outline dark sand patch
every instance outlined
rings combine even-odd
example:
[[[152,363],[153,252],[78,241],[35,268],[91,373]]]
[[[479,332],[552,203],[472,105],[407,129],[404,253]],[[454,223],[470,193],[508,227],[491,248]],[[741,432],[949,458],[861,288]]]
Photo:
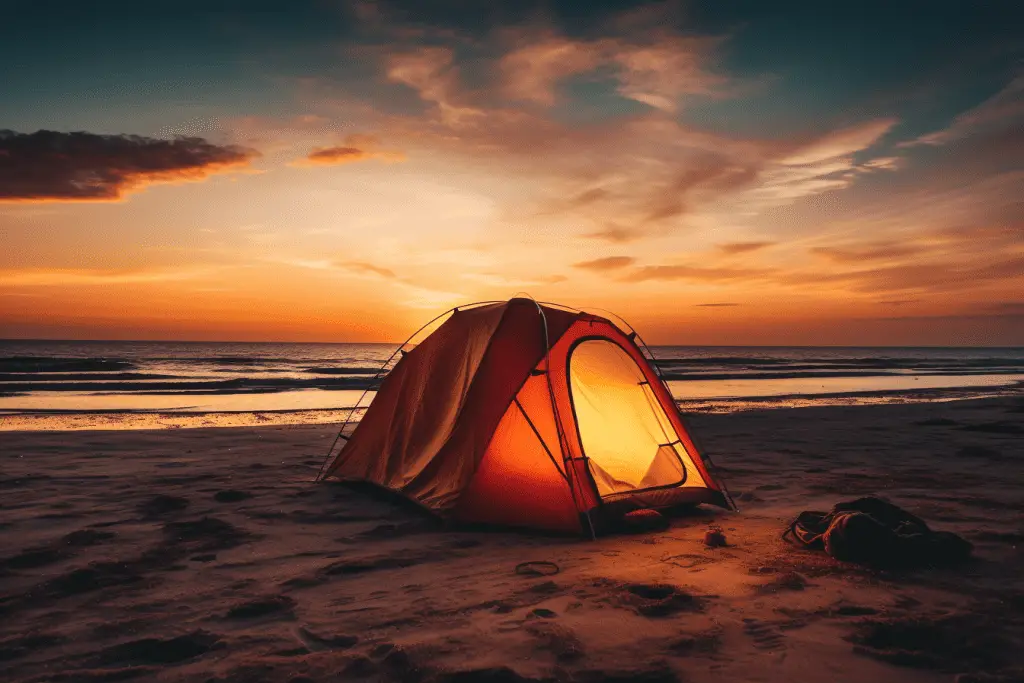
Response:
[[[884,619],[869,619],[859,624],[849,639],[856,645],[854,652],[902,666],[931,669],[953,673],[961,672],[998,670],[1008,664],[1013,645],[993,617],[974,614],[954,614],[930,617],[920,616],[895,617]]]
[[[249,499],[253,497],[250,492],[231,489],[227,489],[215,492],[214,499],[216,502],[225,503],[238,502]]]
[[[276,595],[249,601],[232,607],[226,614],[227,619],[253,619],[271,615],[288,617],[293,616],[292,611],[296,605],[296,600],[284,595]]]
[[[145,518],[150,519],[157,518],[185,510],[189,505],[189,500],[183,497],[164,494],[159,494],[149,498],[138,505],[137,510]]]

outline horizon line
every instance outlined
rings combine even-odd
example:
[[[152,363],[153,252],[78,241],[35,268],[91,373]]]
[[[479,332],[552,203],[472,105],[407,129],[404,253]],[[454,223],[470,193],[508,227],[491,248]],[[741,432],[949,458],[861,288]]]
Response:
[[[397,346],[400,342],[384,341],[292,341],[270,340],[187,340],[165,339],[88,339],[66,338],[8,338],[0,337],[0,343],[17,342],[36,342],[115,343],[153,343],[176,344],[270,344],[363,345]],[[831,344],[772,344],[768,345],[712,344],[693,344],[659,343],[647,345],[653,347],[718,348],[762,348],[766,349],[791,348],[861,348],[884,349],[1024,349],[1024,345],[899,345]]]

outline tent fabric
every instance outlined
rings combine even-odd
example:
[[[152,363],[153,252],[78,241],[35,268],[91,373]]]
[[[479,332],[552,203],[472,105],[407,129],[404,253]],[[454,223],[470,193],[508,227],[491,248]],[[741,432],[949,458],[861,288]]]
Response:
[[[540,304],[526,298],[455,310],[438,328],[404,356],[384,380],[361,422],[325,471],[324,477],[370,482],[402,494],[444,518],[579,533],[610,500],[642,506],[645,500],[665,505],[677,502],[706,502],[728,507],[727,498],[708,472],[680,418],[675,402],[631,337],[605,318]]]

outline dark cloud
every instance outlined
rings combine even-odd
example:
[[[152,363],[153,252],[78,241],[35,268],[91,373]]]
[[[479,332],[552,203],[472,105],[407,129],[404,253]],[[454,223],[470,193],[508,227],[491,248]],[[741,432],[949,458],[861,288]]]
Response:
[[[631,265],[635,262],[635,258],[626,256],[614,256],[572,264],[577,268],[600,272],[619,269]]]
[[[84,132],[67,133],[42,130],[29,134],[0,129],[0,201],[118,201],[126,193],[152,183],[200,180],[213,173],[245,165],[260,154],[254,150],[230,145],[218,145],[197,137],[178,137],[168,140],[129,135],[103,135]]]
[[[774,242],[766,241],[753,241],[749,242],[741,242],[729,243],[718,245],[718,249],[722,252],[728,255],[732,255],[757,251],[774,245]]]
[[[714,307],[712,308],[721,307],[732,307],[739,306],[742,304],[727,302],[721,303],[704,303],[694,305],[697,307]]]

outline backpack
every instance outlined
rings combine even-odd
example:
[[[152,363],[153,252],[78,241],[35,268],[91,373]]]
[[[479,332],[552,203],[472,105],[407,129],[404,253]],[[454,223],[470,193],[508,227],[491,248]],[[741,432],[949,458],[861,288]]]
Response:
[[[903,568],[950,565],[965,561],[970,555],[974,546],[954,533],[931,530],[923,520],[895,505],[877,497],[865,497],[835,505],[829,513],[809,511],[800,514],[782,535],[785,540],[791,537],[799,544],[810,549],[822,549],[835,559],[880,568]]]

